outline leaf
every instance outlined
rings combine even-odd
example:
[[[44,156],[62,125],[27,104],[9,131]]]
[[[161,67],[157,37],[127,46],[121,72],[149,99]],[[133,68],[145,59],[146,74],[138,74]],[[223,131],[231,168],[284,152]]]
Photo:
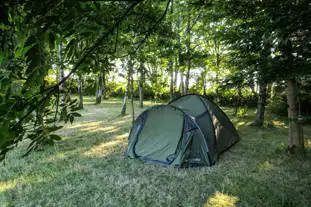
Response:
[[[71,114],[72,116],[77,117],[82,117],[82,115],[80,113],[76,112],[75,112]]]
[[[50,136],[50,139],[59,141],[60,140],[62,139],[59,135],[53,134],[48,135]]]
[[[47,131],[50,132],[56,131],[62,128],[64,126],[51,126],[53,127],[49,127],[48,126]]]
[[[69,120],[70,118],[70,123],[72,124],[74,120],[74,116],[70,116]]]

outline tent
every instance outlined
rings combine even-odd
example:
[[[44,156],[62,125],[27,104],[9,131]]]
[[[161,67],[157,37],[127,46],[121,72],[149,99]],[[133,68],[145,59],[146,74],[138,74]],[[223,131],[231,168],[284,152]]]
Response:
[[[128,148],[126,154],[128,157],[140,159],[150,163],[156,163],[169,166],[182,167],[205,166],[211,166],[215,163],[219,154],[226,150],[239,140],[239,136],[235,128],[225,113],[215,104],[203,96],[192,94],[179,97],[165,105],[157,105],[148,109],[138,116],[133,125],[128,140]]]

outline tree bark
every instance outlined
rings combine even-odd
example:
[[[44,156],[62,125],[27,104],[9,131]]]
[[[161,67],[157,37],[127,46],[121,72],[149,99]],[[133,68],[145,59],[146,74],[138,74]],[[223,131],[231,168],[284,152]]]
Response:
[[[143,108],[144,104],[143,106],[144,94],[144,90],[145,74],[145,68],[143,64],[144,63],[140,63],[140,73],[139,88],[139,94],[140,108]]]
[[[98,86],[96,96],[96,104],[100,104],[102,100],[103,86],[103,74],[101,71],[98,75]]]
[[[131,95],[131,107],[132,111],[131,109],[132,113],[132,124],[134,124],[135,120],[135,116],[134,101],[134,86],[133,73],[133,69],[134,68],[130,67],[130,79]]]
[[[182,71],[180,71],[180,81],[181,95],[184,95],[185,94],[184,79],[184,75]]]
[[[187,34],[186,47],[187,63],[187,70],[185,80],[185,89],[184,93],[187,94],[189,93],[189,81],[190,77],[191,63],[191,56],[190,52],[191,42],[191,34],[190,21],[191,19],[190,12],[188,12],[187,30]]]
[[[78,88],[79,104],[79,109],[83,109],[84,108],[83,103],[83,82],[81,73],[78,77]]]
[[[301,123],[299,123],[298,102],[298,87],[297,87],[295,79],[291,79],[287,80],[287,92],[288,112],[289,125],[288,130],[289,128],[288,144],[289,150],[293,151],[294,152],[303,152],[304,148],[303,129]]]
[[[202,77],[201,76],[202,80],[202,85],[203,91],[203,95],[206,96],[206,77],[207,71],[206,66],[204,66],[202,74],[201,73]]]
[[[170,81],[170,101],[174,99],[174,71],[173,64],[173,60],[170,60],[169,65]]]
[[[263,81],[262,80],[260,84],[259,82],[259,90],[257,106],[256,115],[255,125],[258,126],[263,126],[264,122],[265,109],[267,97],[267,83]]]
[[[180,94],[183,95],[184,93],[184,86],[183,77],[183,73],[180,69],[180,68],[182,65],[183,64],[181,48],[181,39],[180,34],[181,28],[180,30],[181,19],[179,14],[178,13],[177,24],[177,39],[178,53],[178,57],[177,55],[178,62],[176,62],[176,76],[177,76],[179,71],[180,75]],[[175,79],[177,85],[177,77]],[[178,88],[177,86],[175,87]]]
[[[121,115],[124,116],[126,113],[127,104],[127,100],[130,88],[131,80],[131,74],[132,70],[131,68],[132,66],[130,61],[128,61],[128,65],[127,68],[128,66],[127,73],[128,71],[127,78],[127,83],[126,90],[124,95],[122,107],[121,111]]]
[[[177,56],[175,63],[175,69],[174,80],[174,84],[173,82],[174,86],[174,98],[176,98],[176,93],[178,90],[177,82],[178,74],[178,58]]]
[[[105,70],[102,74],[102,98],[105,99],[107,98],[107,94],[106,81],[106,72]]]
[[[63,80],[65,76],[64,71],[63,54],[63,49],[62,40],[59,40],[58,48],[59,64],[59,68],[60,74],[59,79],[60,79],[59,81]],[[59,87],[59,89],[62,94],[61,103],[64,104],[65,102],[66,96],[66,92],[65,87],[63,82]]]
[[[241,102],[240,100],[242,99],[239,97],[242,97],[242,91],[241,87],[238,87],[237,91],[238,89],[238,97],[236,103],[235,110],[233,115],[236,116],[238,111],[239,106],[240,108]]]

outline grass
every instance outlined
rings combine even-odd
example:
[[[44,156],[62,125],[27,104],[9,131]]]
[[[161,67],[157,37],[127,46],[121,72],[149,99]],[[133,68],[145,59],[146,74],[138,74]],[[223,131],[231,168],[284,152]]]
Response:
[[[237,127],[242,140],[222,155],[216,165],[212,167],[193,168],[183,169],[168,168],[145,164],[137,160],[125,158],[124,153],[127,146],[127,137],[130,127],[131,115],[120,117],[121,100],[108,100],[100,105],[92,105],[93,99],[87,97],[85,109],[80,112],[84,115],[72,125],[67,125],[59,133],[65,138],[53,146],[49,146],[24,158],[19,157],[25,152],[27,143],[23,143],[8,155],[7,164],[0,167],[0,206],[130,206],[311,206],[311,126],[305,126],[306,150],[306,155],[294,155],[286,153],[287,129],[283,120],[270,114],[266,117],[269,123],[266,128],[260,129],[249,125],[254,117],[254,110],[249,109],[245,117],[232,117],[233,121]],[[225,108],[226,112],[230,115],[233,109]],[[136,115],[143,110],[136,107]],[[147,102],[147,107],[156,103]]]

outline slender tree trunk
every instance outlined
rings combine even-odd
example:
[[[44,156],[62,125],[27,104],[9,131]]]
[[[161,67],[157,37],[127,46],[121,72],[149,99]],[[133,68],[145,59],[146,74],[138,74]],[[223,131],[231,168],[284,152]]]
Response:
[[[83,103],[83,82],[81,73],[78,77],[78,88],[79,104],[79,109],[83,109],[84,108]]]
[[[140,73],[139,88],[139,94],[140,108],[143,108],[144,94],[144,90],[145,74],[145,68],[143,64],[144,63],[140,63]]]
[[[102,98],[105,99],[107,98],[107,94],[106,81],[106,72],[105,70],[102,74],[102,96],[103,94]]]
[[[103,86],[103,75],[101,71],[98,75],[98,85],[96,97],[96,104],[100,104],[102,100]]]
[[[173,60],[170,60],[169,64],[170,80],[170,101],[174,99],[174,71],[173,64]]]
[[[126,113],[127,104],[127,100],[130,88],[131,80],[131,74],[132,70],[131,68],[132,66],[130,61],[129,59],[127,66],[128,67],[127,70],[128,71],[127,78],[127,83],[126,90],[124,95],[122,107],[121,111],[121,115],[124,116]]]
[[[184,75],[182,71],[180,71],[180,81],[181,95],[184,95],[185,94],[184,79]]]
[[[202,77],[202,83],[203,93],[205,97],[206,95],[206,77],[207,71],[206,66],[204,66],[202,75],[201,79]]]
[[[263,126],[264,122],[265,109],[267,97],[267,85],[264,81],[260,81],[262,82],[259,85],[259,90],[257,106],[256,116],[255,125],[258,126]]]
[[[189,81],[190,77],[191,63],[191,59],[190,55],[191,55],[190,49],[191,45],[191,33],[190,22],[191,18],[190,16],[190,12],[188,12],[187,30],[187,34],[186,47],[187,63],[187,69],[185,83],[185,94],[188,94],[189,92]]]
[[[63,49],[62,40],[60,40],[58,46],[59,65],[60,77],[59,76],[60,80],[58,81],[60,81],[65,77],[64,72],[63,54]],[[65,103],[66,96],[66,92],[65,87],[63,82],[59,87],[59,89],[62,94],[61,102],[62,104]]]
[[[240,99],[242,99],[239,97],[242,97],[242,92],[241,87],[238,87],[238,98],[237,98],[235,110],[233,115],[236,116],[238,111],[239,106],[240,108],[241,103]]]
[[[176,58],[175,65],[174,81],[173,85],[174,83],[174,98],[176,98],[176,93],[178,90],[177,82],[178,74],[178,58]]]
[[[179,71],[180,75],[180,94],[183,95],[184,93],[184,86],[183,77],[183,73],[180,69],[183,63],[182,62],[181,42],[181,39],[180,34],[181,28],[180,30],[181,19],[179,14],[178,13],[177,24],[177,37],[178,53],[178,58],[177,56],[178,62],[176,62],[176,75],[177,77]],[[176,84],[177,86],[177,78],[175,78]]]
[[[131,109],[132,113],[132,123],[133,125],[135,120],[135,116],[134,101],[134,86],[133,73],[133,69],[131,65],[130,70],[130,79],[131,95],[131,107],[132,111]]]
[[[304,148],[303,129],[301,123],[299,123],[298,102],[298,88],[295,79],[291,79],[287,80],[287,93],[288,111],[289,127],[288,146],[291,151],[296,152],[303,152]]]

